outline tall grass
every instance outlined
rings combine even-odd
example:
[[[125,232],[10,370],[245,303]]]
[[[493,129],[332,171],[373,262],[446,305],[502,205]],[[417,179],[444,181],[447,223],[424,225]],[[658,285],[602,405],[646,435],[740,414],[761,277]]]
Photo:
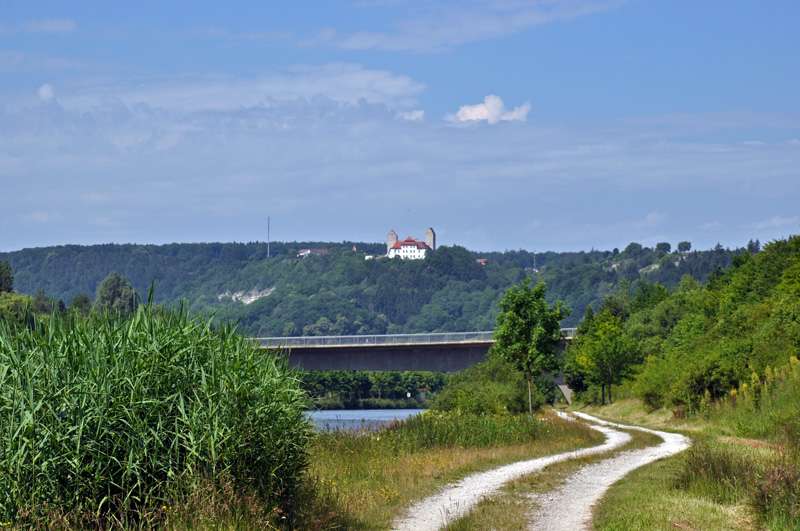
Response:
[[[642,528],[653,529],[674,529],[690,520],[696,529],[741,528],[739,520],[750,522],[753,528],[776,530],[800,530],[800,364],[795,357],[790,357],[789,363],[777,369],[765,368],[763,376],[753,377],[721,400],[711,402],[704,398],[695,412],[683,418],[672,417],[667,410],[643,412],[641,407],[616,405],[605,409],[605,415],[635,422],[645,422],[671,426],[679,425],[701,434],[692,448],[661,465],[653,464],[634,473],[622,484],[612,489],[600,508],[601,520],[598,529]],[[658,516],[636,508],[642,506],[657,509]],[[665,525],[655,524],[655,520],[663,521]]]
[[[148,302],[125,320],[100,315],[87,320],[54,316],[42,321],[31,316],[25,319],[29,326],[16,328],[0,320],[0,520],[21,523],[64,515],[105,525],[150,525],[142,520],[158,517],[160,509],[198,489],[225,484],[262,500],[266,511],[289,504],[307,460],[307,444],[313,432],[301,409],[303,395],[283,358],[264,355],[232,326],[213,327],[209,320],[190,315],[184,306],[175,311],[160,310]]]
[[[562,422],[542,422],[533,420],[527,415],[487,415],[459,414],[429,411],[411,418],[399,425],[390,425],[384,433],[387,442],[395,447],[397,451],[416,451],[427,448],[441,447],[482,448],[501,445],[525,444],[535,442],[543,433],[554,439],[556,430],[560,433],[571,429],[569,424]],[[553,429],[552,437],[549,432]]]
[[[763,383],[754,378],[758,385],[749,387],[744,385],[710,408],[707,414],[709,421],[720,429],[744,438],[744,443],[698,445],[688,451],[680,483],[705,492],[713,497],[734,496],[748,500],[762,523],[771,529],[800,529],[800,363],[792,357],[790,363],[775,371],[769,369]]]

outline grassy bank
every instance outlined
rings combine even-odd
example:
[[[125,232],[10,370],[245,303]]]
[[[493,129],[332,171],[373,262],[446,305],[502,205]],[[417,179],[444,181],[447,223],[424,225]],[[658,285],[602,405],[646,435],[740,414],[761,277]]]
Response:
[[[684,411],[662,409],[650,410],[634,399],[624,400],[610,406],[585,409],[590,413],[610,419],[662,428],[683,430],[693,438],[694,446],[681,455],[643,467],[612,488],[597,509],[597,530],[608,530],[638,528],[657,529],[745,529],[791,530],[800,528],[800,373],[797,363],[792,363],[774,373],[757,395],[744,386],[724,400],[710,403],[702,413],[686,416]]]

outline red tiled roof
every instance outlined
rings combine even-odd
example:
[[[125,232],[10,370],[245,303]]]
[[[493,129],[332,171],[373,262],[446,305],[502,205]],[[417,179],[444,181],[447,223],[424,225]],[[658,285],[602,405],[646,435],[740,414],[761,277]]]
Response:
[[[402,241],[397,241],[390,249],[400,249],[405,246],[415,246],[419,249],[431,249],[426,243],[421,241],[417,241],[410,237],[409,236],[406,240]]]

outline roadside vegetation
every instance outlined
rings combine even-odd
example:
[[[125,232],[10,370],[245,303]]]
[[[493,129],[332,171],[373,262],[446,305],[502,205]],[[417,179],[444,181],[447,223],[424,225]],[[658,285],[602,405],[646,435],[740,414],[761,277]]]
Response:
[[[734,259],[731,269],[714,271],[705,287],[686,276],[672,293],[658,284],[621,285],[594,311],[588,309],[578,329],[583,335],[566,354],[568,381],[581,391],[576,394],[582,403],[596,406],[612,401],[611,386],[623,401],[595,409],[593,414],[625,422],[689,430],[696,443],[681,456],[645,467],[614,488],[598,510],[598,529],[649,528],[672,529],[800,529],[800,289],[800,236],[768,243],[757,253],[748,252]],[[727,519],[724,527],[710,523],[712,516]],[[617,349],[612,345],[625,343],[631,348]],[[614,334],[607,333],[609,322],[615,326]],[[615,338],[603,344],[603,336]],[[610,358],[619,364],[602,363]]]

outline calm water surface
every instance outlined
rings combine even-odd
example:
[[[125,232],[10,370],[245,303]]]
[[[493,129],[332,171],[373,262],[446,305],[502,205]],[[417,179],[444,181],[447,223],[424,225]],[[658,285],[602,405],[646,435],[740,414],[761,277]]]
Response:
[[[323,430],[346,429],[373,429],[388,424],[394,420],[405,419],[418,414],[425,410],[421,409],[367,409],[363,410],[338,410],[308,411],[307,413],[318,428]]]

